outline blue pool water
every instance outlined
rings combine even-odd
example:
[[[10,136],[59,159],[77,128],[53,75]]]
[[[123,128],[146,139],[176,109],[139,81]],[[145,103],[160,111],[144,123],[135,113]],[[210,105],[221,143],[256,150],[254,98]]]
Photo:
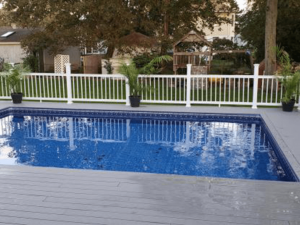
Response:
[[[33,110],[33,112],[14,113],[12,112],[0,119],[0,164],[18,164],[34,166],[87,169],[100,170],[127,171],[153,173],[232,178],[290,181],[296,180],[279,158],[280,156],[270,141],[267,132],[260,118],[256,117],[250,119],[245,117],[232,119],[225,117],[208,116],[204,117],[182,116],[178,114],[170,116],[154,114],[140,115],[99,115],[81,116],[69,114],[65,111],[62,115],[47,115],[47,112],[37,112]]]

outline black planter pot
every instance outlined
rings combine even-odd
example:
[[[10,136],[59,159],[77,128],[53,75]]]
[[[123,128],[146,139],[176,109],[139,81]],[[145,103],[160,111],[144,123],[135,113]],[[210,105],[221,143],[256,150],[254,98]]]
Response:
[[[294,108],[295,100],[293,99],[288,102],[282,102],[282,107],[283,111],[290,112],[292,112]]]
[[[18,104],[22,103],[22,99],[23,95],[22,93],[12,93],[11,96],[14,104]]]
[[[140,101],[141,97],[139,96],[129,96],[131,107],[139,107],[140,105]]]

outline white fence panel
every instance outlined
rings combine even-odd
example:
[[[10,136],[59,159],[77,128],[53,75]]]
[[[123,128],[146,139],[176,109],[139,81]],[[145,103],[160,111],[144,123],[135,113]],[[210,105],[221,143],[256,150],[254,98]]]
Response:
[[[283,96],[283,88],[281,88],[281,84],[280,83],[276,78],[275,76],[260,76],[258,80],[258,95],[260,95],[257,102],[257,105],[279,106],[281,105],[281,100]]]
[[[95,101],[108,102],[126,102],[126,78],[122,75],[109,75],[105,74],[101,75],[91,74],[72,74],[71,77],[72,97],[72,101],[87,101],[91,102]]]
[[[141,92],[141,102],[146,103],[171,103],[186,104],[186,75],[181,76],[175,75],[177,76],[171,75],[139,75],[139,79],[142,85],[147,88]]]
[[[11,99],[10,94],[10,90],[8,86],[6,81],[5,76],[1,75],[0,78],[0,89],[1,87],[0,95],[0,99]]]
[[[67,100],[67,96],[66,75],[64,74],[42,73],[31,73],[24,76],[24,79],[21,80],[20,83],[21,92],[23,93],[23,99],[26,100],[39,100],[37,101],[48,100],[63,101]],[[4,76],[0,76],[0,99],[11,99],[10,95],[11,91],[10,87],[7,84],[6,80]]]
[[[252,105],[253,95],[252,87],[250,82],[253,82],[253,76],[223,75],[191,75],[191,104],[203,104],[234,105]]]
[[[68,98],[67,97],[66,74],[60,74],[38,73],[32,73],[25,76],[25,79],[22,80],[21,85],[21,92],[22,90],[24,100],[40,100],[38,101],[47,100],[64,101]]]
[[[187,75],[139,75],[139,81],[142,86],[146,87],[141,94],[141,103],[152,103],[185,104],[188,108],[192,104],[196,105],[200,104],[215,105],[239,105],[252,106],[252,108],[257,108],[257,106],[280,106],[283,95],[283,89],[276,76],[258,76],[258,64],[255,65],[255,75],[206,75],[208,74],[190,75],[190,68]],[[62,101],[70,103],[75,102],[117,102],[129,104],[129,94],[130,92],[126,77],[119,74],[71,74],[71,65],[67,64],[66,74],[44,73],[32,73],[25,75],[24,79],[20,82],[22,92],[25,100],[50,101]],[[11,99],[10,94],[10,89],[4,76],[0,73],[0,99],[5,100]],[[296,98],[296,105],[300,110],[300,97]]]

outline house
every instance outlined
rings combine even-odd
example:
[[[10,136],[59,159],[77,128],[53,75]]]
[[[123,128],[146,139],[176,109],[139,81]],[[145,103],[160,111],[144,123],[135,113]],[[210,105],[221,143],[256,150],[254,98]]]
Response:
[[[235,34],[235,28],[236,12],[234,11],[227,12],[226,8],[227,7],[221,4],[217,7],[217,13],[219,17],[226,18],[231,22],[229,23],[222,23],[221,25],[217,24],[214,24],[214,26],[213,30],[208,29],[207,27],[203,28],[202,29],[201,23],[202,25],[201,20],[199,20],[197,25],[197,29],[205,33],[205,39],[212,42],[213,40],[217,38],[221,39],[225,38],[234,42]]]
[[[5,63],[13,63],[15,64],[22,63],[27,54],[21,46],[21,40],[31,34],[33,30],[21,28],[4,27],[0,27],[0,58],[3,58]],[[50,54],[46,48],[39,53],[39,60],[40,72],[54,72],[54,55]],[[81,64],[80,57],[81,55],[79,47],[69,47],[64,51],[59,54],[66,55],[70,55],[70,62],[72,65],[72,70],[78,70]]]
[[[3,58],[5,62],[10,63],[22,63],[27,54],[26,53],[21,47],[20,40],[25,37],[29,35],[31,31],[27,29],[13,29],[10,27],[3,27],[1,28],[0,29],[0,58]]]
[[[159,45],[156,39],[145,35],[138,32],[131,32],[131,33],[127,35],[120,38],[118,46],[114,50],[112,58],[110,60],[111,63],[115,73],[117,73],[118,69],[121,65],[123,63],[130,63],[133,57],[144,53],[148,53],[159,52]],[[103,66],[102,71],[103,73],[107,73],[107,72],[104,66],[105,64],[105,59],[103,62]]]

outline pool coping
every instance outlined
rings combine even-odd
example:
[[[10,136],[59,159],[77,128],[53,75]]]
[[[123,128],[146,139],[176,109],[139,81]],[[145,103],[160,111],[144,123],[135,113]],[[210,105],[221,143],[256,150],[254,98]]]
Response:
[[[184,120],[188,120],[193,118],[197,115],[197,119],[215,119],[216,117],[222,121],[226,119],[234,119],[234,122],[238,122],[240,120],[245,120],[245,118],[249,119],[249,123],[259,119],[263,124],[270,142],[280,162],[285,169],[285,170],[296,182],[300,182],[300,174],[295,168],[297,169],[299,165],[294,161],[295,159],[287,148],[279,135],[271,122],[267,116],[263,113],[224,113],[216,112],[218,113],[200,112],[184,112],[166,111],[132,110],[128,110],[133,108],[121,109],[116,110],[114,109],[82,109],[74,107],[68,108],[44,107],[43,108],[37,107],[29,107],[9,106],[4,108],[0,108],[0,116],[5,115],[5,112],[9,114],[11,110],[18,114],[29,113],[33,110],[37,112],[37,115],[43,115],[46,113],[51,115],[51,111],[56,110],[53,114],[61,116],[69,116],[72,111],[76,110],[71,116],[83,116],[82,113],[87,113],[91,116],[96,116],[100,113],[106,113],[106,117],[120,116],[120,114],[126,118],[129,116],[132,116],[129,118],[136,118],[136,116],[143,115],[143,118],[155,113],[160,115],[157,119],[168,119],[169,117],[176,118]]]

